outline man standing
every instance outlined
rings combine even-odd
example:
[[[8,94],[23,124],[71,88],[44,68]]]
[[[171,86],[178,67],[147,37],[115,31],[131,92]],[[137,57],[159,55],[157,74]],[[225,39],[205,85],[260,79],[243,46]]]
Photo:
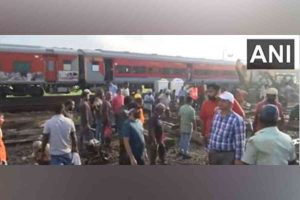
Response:
[[[278,108],[274,105],[269,104],[263,107],[259,116],[259,121],[260,119],[262,129],[260,131],[256,132],[254,136],[250,137],[246,145],[246,149],[244,154],[242,160],[245,164],[264,165],[282,165],[295,164],[296,156],[295,152],[295,148],[292,140],[290,136],[280,131],[277,127],[277,122],[279,115]]]
[[[133,101],[131,97],[130,96],[126,96],[124,99],[124,104],[121,109],[119,117],[119,121],[121,129],[122,130],[118,131],[119,137],[119,164],[122,165],[129,165],[130,163],[129,158],[126,152],[123,140],[123,136],[122,129],[124,122],[129,118],[129,114],[128,112]]]
[[[129,119],[126,120],[122,128],[122,133],[124,145],[131,164],[132,165],[144,165],[145,163],[145,156],[147,159],[147,155],[145,145],[145,140],[143,131],[144,131],[142,123],[138,120],[140,116],[139,117],[140,113],[138,107],[139,106],[134,103],[132,103],[129,107]]]
[[[109,82],[109,90],[111,93],[112,97],[116,97],[115,96],[117,92],[118,87],[114,84],[111,82]]]
[[[169,91],[165,91],[165,92],[161,94],[158,98],[160,103],[164,104],[165,106],[165,110],[166,108],[165,113],[167,118],[170,117],[170,104],[171,100],[170,93]]]
[[[234,102],[234,96],[229,92],[226,91],[219,95],[219,109],[215,113],[212,123],[208,148],[209,150],[209,163],[213,165],[220,165],[241,164],[241,159],[244,151],[246,135],[246,127],[242,117],[236,113],[232,111],[232,107]]]
[[[196,120],[195,111],[193,107],[192,106],[192,101],[193,103],[192,97],[188,96],[186,98],[186,104],[180,107],[178,115],[179,116],[180,124],[180,135],[181,133],[179,145],[180,149],[180,154],[184,157],[182,158],[187,159],[191,158],[191,156],[189,154],[189,150],[190,142],[192,135],[194,129],[196,129]]]
[[[48,142],[50,145],[51,165],[72,165],[72,153],[78,152],[77,145],[77,141],[75,133],[75,126],[73,121],[63,115],[64,109],[64,104],[60,104],[55,107],[55,115],[45,123],[43,132],[44,136],[43,135],[42,152],[44,153]]]
[[[183,85],[181,89],[182,90],[180,90],[178,95],[179,99],[179,102],[180,106],[184,104],[185,98],[187,95],[187,93]]]
[[[165,151],[166,153],[163,135],[163,128],[161,118],[165,110],[165,106],[160,103],[155,106],[154,115],[150,118],[149,123],[149,132],[151,148],[151,152],[150,163],[155,166],[156,162],[157,154],[158,154],[161,164],[165,164]]]
[[[84,147],[83,146],[84,142],[88,142],[90,140],[94,138],[93,133],[94,130],[91,125],[92,125],[93,117],[89,101],[91,93],[91,91],[87,89],[85,89],[82,94],[81,99],[80,106],[79,104],[80,112],[80,136],[79,144],[80,150],[83,150]]]
[[[129,83],[127,82],[125,82],[122,90],[122,95],[126,97],[126,96],[130,96]]]
[[[74,115],[75,103],[73,100],[70,99],[66,101],[64,105],[65,105],[65,107],[64,116],[69,118],[73,120],[74,119]]]
[[[216,109],[218,105],[218,101],[217,96],[219,95],[220,91],[220,86],[216,84],[209,84],[208,86],[207,84],[207,88],[206,92],[208,99],[204,101],[200,109],[199,116],[201,120],[202,124],[202,134],[205,140],[206,144],[208,144],[209,136],[213,119],[215,112]],[[246,116],[245,115],[243,111],[238,104],[236,100],[234,100],[233,106],[232,110],[238,114],[242,117]]]
[[[283,111],[281,103],[277,100],[278,98],[278,90],[275,88],[268,88],[266,92],[266,98],[262,101],[257,104],[255,110],[255,115],[254,119],[253,126],[255,132],[259,131],[262,127],[262,126],[259,119],[259,115],[261,112],[263,106],[269,104],[275,105],[278,108],[280,120],[279,118],[279,127],[283,126],[284,124],[284,118]]]
[[[113,114],[111,102],[112,96],[111,92],[107,91],[105,96],[105,100],[103,102],[102,112],[103,122],[103,132],[106,129],[111,129],[112,125],[112,120]],[[104,134],[103,134],[102,143],[107,143],[109,146],[110,142],[110,137],[105,138],[106,140],[105,142],[104,140]]]
[[[144,108],[148,115],[148,119],[149,118],[152,116],[153,105],[155,102],[154,96],[153,96],[152,92],[149,92],[149,93],[145,95],[144,100]]]
[[[117,132],[120,132],[121,130],[120,113],[121,109],[124,104],[124,97],[121,93],[121,89],[119,87],[117,90],[117,95],[113,98],[112,103],[112,108],[115,115],[115,120]]]
[[[103,132],[103,119],[102,115],[103,99],[103,93],[102,89],[100,89],[96,92],[96,96],[93,103],[94,113],[95,118],[96,130],[95,136],[97,140],[101,141]]]

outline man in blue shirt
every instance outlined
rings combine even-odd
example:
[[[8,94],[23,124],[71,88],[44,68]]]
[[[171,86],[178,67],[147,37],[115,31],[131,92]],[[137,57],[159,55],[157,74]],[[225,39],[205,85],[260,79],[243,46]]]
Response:
[[[209,163],[213,165],[221,165],[238,164],[242,164],[241,159],[244,152],[246,136],[246,127],[242,117],[241,117],[236,113],[232,111],[232,106],[234,102],[234,96],[229,92],[226,91],[219,95],[219,99],[218,108],[215,113],[213,120],[211,129],[209,145],[208,144],[209,152]]]
[[[131,165],[144,165],[145,163],[144,156],[147,160],[148,158],[145,146],[145,140],[143,130],[144,132],[143,126],[139,119],[140,115],[140,112],[137,104],[133,103],[129,106],[129,119],[126,120],[123,125],[122,130],[123,141],[124,143],[125,149],[130,160]]]
[[[115,97],[117,93],[118,87],[119,86],[117,86],[111,82],[109,82],[109,90],[112,94],[112,97]]]

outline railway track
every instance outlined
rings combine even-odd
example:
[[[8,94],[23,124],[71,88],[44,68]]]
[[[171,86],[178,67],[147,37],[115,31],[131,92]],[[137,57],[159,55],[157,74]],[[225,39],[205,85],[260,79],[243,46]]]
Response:
[[[41,111],[45,111],[53,109],[56,104],[65,102],[69,99],[75,100],[76,104],[79,103],[80,97],[81,96],[48,96],[46,97],[25,97],[11,98],[1,99],[0,102],[0,111],[5,112],[13,112],[11,113],[20,112]]]

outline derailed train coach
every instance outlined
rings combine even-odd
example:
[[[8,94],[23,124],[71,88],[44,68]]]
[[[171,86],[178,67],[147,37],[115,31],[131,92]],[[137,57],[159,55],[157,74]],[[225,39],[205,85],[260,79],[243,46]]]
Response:
[[[163,78],[170,81],[177,77],[188,83],[204,83],[217,82],[223,84],[237,84],[239,79],[233,62],[193,58],[189,58],[177,56],[165,56],[154,54],[146,54],[126,52],[106,51],[99,49],[95,50],[60,48],[49,48],[38,46],[10,45],[0,45],[0,94],[2,98],[7,95],[24,96],[22,95],[43,96],[45,92],[54,94],[61,93],[69,93],[73,87],[78,86],[81,88],[95,88],[100,86],[104,86],[107,82],[112,81],[119,85],[128,82],[132,89],[136,89],[143,85],[148,88],[154,88],[154,82]]]
[[[154,88],[154,82],[163,78],[170,81],[178,77],[187,83],[192,84],[210,83],[215,82],[226,85],[237,85],[239,81],[238,75],[235,69],[235,63],[228,61],[214,60],[195,58],[191,58],[176,56],[165,56],[154,54],[147,54],[124,52],[107,51],[97,50],[103,58],[106,72],[105,80],[114,82],[117,84],[121,84],[127,82],[136,88],[138,88],[142,85],[149,88]]]
[[[47,48],[38,46],[4,45],[0,45],[0,94],[2,98],[8,95],[22,96],[26,95],[37,96],[43,96],[44,92],[53,93],[68,93],[72,87],[78,83],[79,73],[78,54],[76,50],[63,48]]]

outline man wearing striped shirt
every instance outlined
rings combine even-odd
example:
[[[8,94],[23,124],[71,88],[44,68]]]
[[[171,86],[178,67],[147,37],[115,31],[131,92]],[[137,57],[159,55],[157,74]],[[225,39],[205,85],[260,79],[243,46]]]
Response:
[[[245,146],[246,134],[246,127],[242,117],[236,113],[232,111],[232,106],[234,102],[234,96],[229,92],[226,91],[219,95],[218,109],[215,113],[212,124],[210,135],[210,139],[208,147],[209,151],[209,164],[214,165],[223,165],[238,164],[242,164],[241,159],[243,155]]]

